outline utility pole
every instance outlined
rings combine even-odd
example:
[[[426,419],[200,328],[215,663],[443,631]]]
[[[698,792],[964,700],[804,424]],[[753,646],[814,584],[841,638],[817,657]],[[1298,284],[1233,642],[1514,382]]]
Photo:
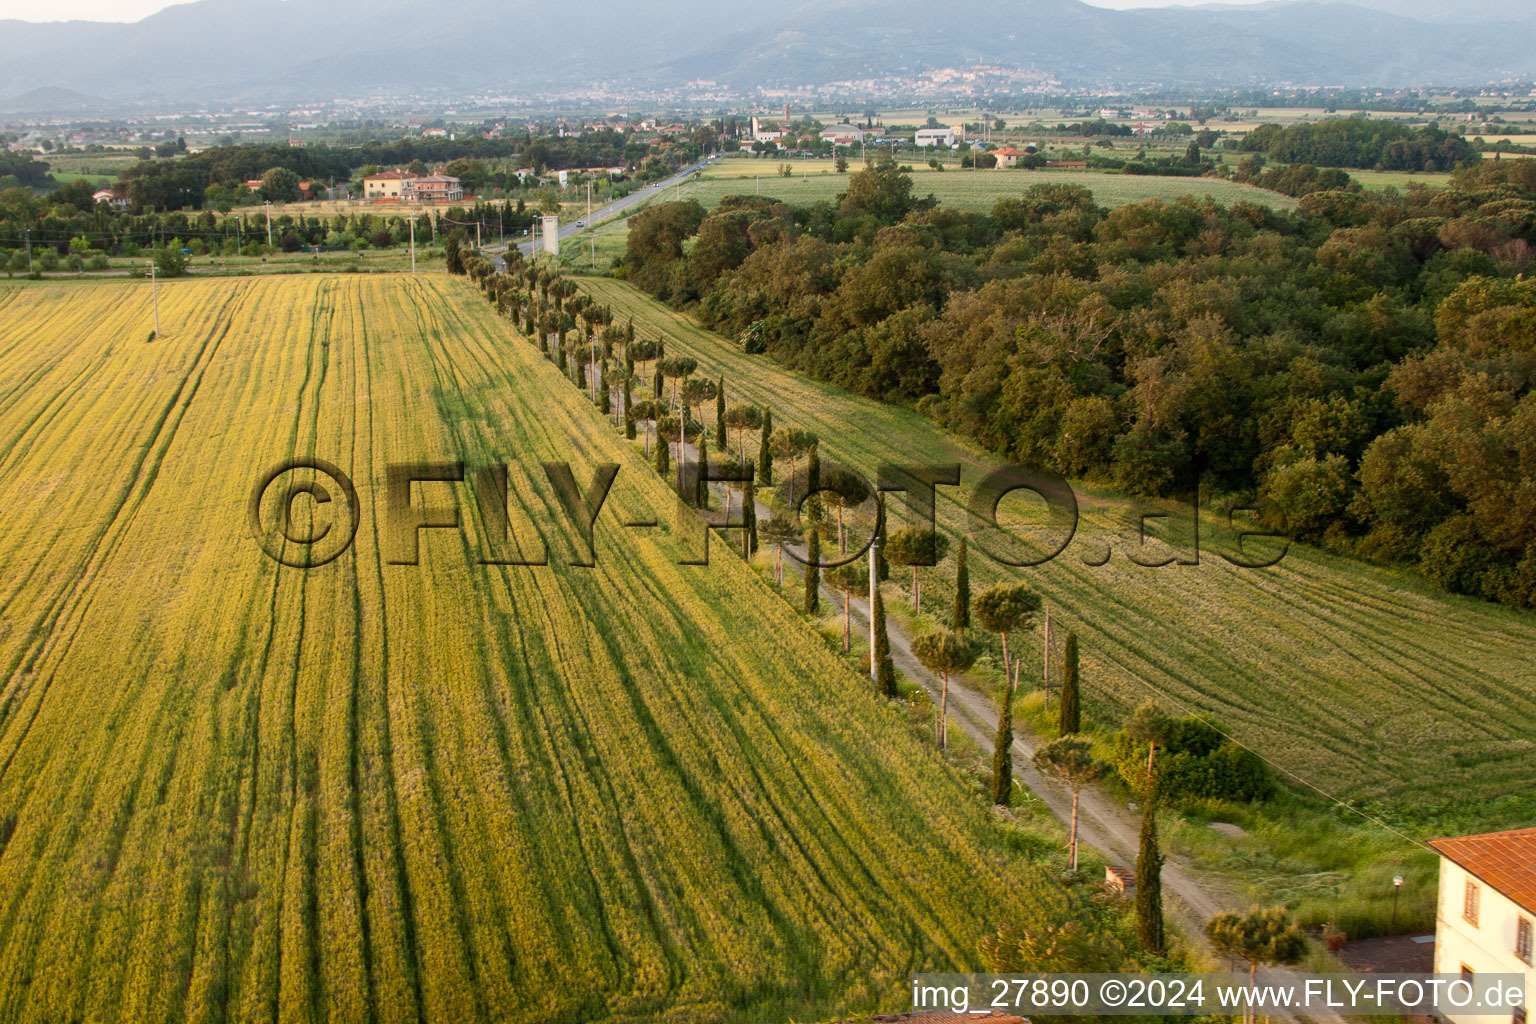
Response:
[[[264,205],[266,213],[266,222],[269,248],[273,247],[272,229],[270,209],[271,205],[271,201],[264,201]]]
[[[592,184],[590,180],[587,183],[587,227],[590,231],[592,225]]]
[[[415,217],[409,218],[410,236],[411,271],[414,275],[416,271],[416,258],[414,236],[414,227]]]
[[[476,223],[477,233],[477,240],[476,247],[478,251],[482,247],[481,236],[481,224],[478,219]]]
[[[878,585],[877,570],[877,558],[878,538],[871,543],[869,553],[869,648],[870,680],[878,682],[879,666],[876,661],[875,653],[877,645],[875,616],[874,612],[875,596]]]
[[[33,272],[32,259],[30,244],[30,227],[25,230],[25,241],[29,275]]]
[[[154,325],[155,337],[158,339],[160,335],[160,324],[158,316],[158,303],[156,269],[152,259],[149,263],[149,268],[151,272],[152,290],[152,299],[154,314]]]

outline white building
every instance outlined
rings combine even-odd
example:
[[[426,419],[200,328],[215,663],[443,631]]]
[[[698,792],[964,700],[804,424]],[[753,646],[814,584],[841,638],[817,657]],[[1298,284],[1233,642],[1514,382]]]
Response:
[[[1533,944],[1536,940],[1536,827],[1514,831],[1434,840],[1428,844],[1441,854],[1434,967],[1435,973],[1472,977],[1478,974],[1513,974],[1525,976],[1524,1006],[1499,1017],[1455,1012],[1454,1008],[1442,1007],[1442,1016],[1453,1024],[1495,1024],[1502,1019],[1515,1024],[1527,1024],[1527,1009],[1536,998],[1536,972],[1533,968]]]
[[[914,139],[914,145],[918,147],[926,147],[939,146],[950,147],[955,144],[955,130],[951,127],[930,129],[926,128],[917,130]]]
[[[850,123],[842,123],[823,130],[819,134],[820,138],[835,145],[849,146],[860,144],[864,138],[864,130]]]

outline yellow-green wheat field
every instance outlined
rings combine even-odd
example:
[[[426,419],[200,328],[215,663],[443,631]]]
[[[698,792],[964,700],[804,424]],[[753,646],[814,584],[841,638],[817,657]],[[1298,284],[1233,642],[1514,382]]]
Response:
[[[707,567],[678,564],[691,551],[663,485],[601,416],[464,281],[436,277],[318,275],[161,284],[162,337],[150,341],[149,284],[31,285],[0,289],[0,1021],[736,1021],[831,1013],[898,997],[912,970],[979,966],[975,940],[1005,917],[1060,913],[1063,895],[1006,844],[957,776],[722,543]],[[250,491],[267,468],[298,455],[335,462],[357,483],[360,524],[353,546],[323,567],[285,568],[261,552],[247,519]],[[423,531],[419,565],[391,564],[384,474],[392,462],[465,462],[467,482],[417,484],[415,503],[459,511],[461,529]],[[567,459],[583,489],[600,462],[621,467],[596,529],[596,567],[571,566],[578,541],[538,463]],[[549,548],[549,566],[488,565],[470,480],[476,466],[509,464],[512,534],[520,552]]]

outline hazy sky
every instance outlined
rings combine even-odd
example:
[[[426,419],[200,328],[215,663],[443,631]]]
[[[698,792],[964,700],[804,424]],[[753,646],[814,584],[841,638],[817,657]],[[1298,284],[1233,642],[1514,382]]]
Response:
[[[0,0],[0,19],[18,19],[30,21],[55,21],[75,19],[127,22],[136,21],[170,5],[170,0]],[[1210,0],[1086,0],[1096,6],[1123,9],[1142,7],[1180,5],[1208,2]],[[1253,3],[1261,0],[1224,0],[1229,3]]]

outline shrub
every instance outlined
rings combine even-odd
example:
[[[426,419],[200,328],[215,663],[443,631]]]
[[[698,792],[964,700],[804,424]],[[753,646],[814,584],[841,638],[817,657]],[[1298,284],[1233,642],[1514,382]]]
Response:
[[[1158,751],[1154,760],[1154,781],[1160,795],[1169,799],[1219,799],[1243,802],[1267,799],[1275,794],[1276,786],[1268,767],[1258,756],[1226,739],[1218,728],[1200,718],[1186,717],[1175,722],[1170,738]],[[1128,785],[1138,790],[1143,786],[1146,773],[1147,745],[1122,731],[1114,736],[1112,762],[1117,772]]]

